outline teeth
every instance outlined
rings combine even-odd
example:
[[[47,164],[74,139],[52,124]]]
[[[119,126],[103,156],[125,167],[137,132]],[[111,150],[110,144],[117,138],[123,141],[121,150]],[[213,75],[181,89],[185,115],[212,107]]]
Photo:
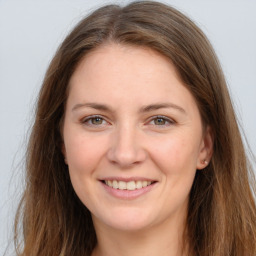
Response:
[[[128,189],[127,186],[126,182],[122,181],[119,181],[118,184],[118,188],[122,190],[127,189]]]
[[[141,181],[137,181],[136,184],[136,189],[138,189],[142,188],[142,182]]]
[[[112,184],[114,186],[112,187],[116,189],[120,187],[117,185],[119,185],[117,181],[115,179]]]
[[[153,183],[150,181],[129,181],[129,182],[113,180],[114,181],[108,180],[107,181],[106,179],[105,184],[115,189],[126,190],[130,190],[130,191],[143,188],[144,187],[151,185]]]
[[[147,185],[147,181],[143,181],[142,183],[142,187],[146,187]]]
[[[112,181],[107,181],[107,185],[112,187]]]
[[[127,184],[127,190],[135,190],[136,186],[135,182],[133,181],[129,181]]]

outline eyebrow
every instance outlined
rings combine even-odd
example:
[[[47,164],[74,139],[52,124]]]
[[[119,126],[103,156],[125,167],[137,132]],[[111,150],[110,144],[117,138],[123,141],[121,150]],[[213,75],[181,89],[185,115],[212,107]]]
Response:
[[[76,104],[72,109],[72,111],[74,111],[80,108],[87,107],[99,110],[108,111],[110,112],[111,110],[112,112],[111,108],[106,105],[97,103],[84,103],[82,104]]]
[[[158,103],[154,104],[151,104],[147,106],[143,107],[138,111],[142,113],[143,113],[152,111],[164,108],[171,108],[179,111],[185,114],[186,112],[183,108],[175,104],[171,103]]]
[[[171,108],[177,110],[182,113],[186,115],[186,111],[181,107],[175,104],[171,103],[155,103],[157,104],[152,104],[145,106],[144,106],[139,109],[139,113],[144,113],[148,112],[165,108]],[[94,103],[84,103],[80,104],[76,104],[72,109],[72,111],[74,111],[80,108],[87,107],[103,111],[109,112],[113,112],[112,108],[111,107],[104,104]]]

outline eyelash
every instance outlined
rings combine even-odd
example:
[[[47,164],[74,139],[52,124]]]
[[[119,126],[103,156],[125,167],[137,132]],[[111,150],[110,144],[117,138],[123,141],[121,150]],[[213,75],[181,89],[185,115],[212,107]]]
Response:
[[[149,121],[146,122],[146,124],[148,124],[161,128],[167,127],[176,123],[173,119],[168,118],[165,116],[158,115],[150,118]],[[110,122],[106,121],[105,117],[104,117],[100,115],[92,115],[94,116],[89,116],[81,120],[81,123],[88,126],[99,127],[100,127],[106,124],[93,124],[92,121],[98,118],[99,119],[103,122],[109,123]],[[152,122],[157,121],[155,120],[160,119],[165,122],[163,123],[165,124],[149,124]],[[169,124],[166,124],[167,123]]]

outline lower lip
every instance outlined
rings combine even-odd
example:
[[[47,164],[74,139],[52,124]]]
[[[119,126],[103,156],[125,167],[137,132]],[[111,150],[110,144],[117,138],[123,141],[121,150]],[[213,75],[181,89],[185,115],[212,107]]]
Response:
[[[109,186],[102,182],[101,183],[107,192],[111,195],[117,198],[121,199],[130,200],[135,199],[147,193],[152,190],[155,186],[157,182],[153,183],[152,184],[142,188],[133,190],[125,190],[115,189]]]

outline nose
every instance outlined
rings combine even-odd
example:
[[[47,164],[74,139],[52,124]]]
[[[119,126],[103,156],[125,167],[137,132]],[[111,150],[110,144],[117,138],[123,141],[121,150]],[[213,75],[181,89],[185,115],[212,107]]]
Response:
[[[141,135],[139,131],[136,131],[136,127],[132,127],[128,124],[121,127],[117,128],[113,135],[111,143],[110,142],[110,147],[107,154],[108,160],[114,164],[119,165],[120,168],[126,168],[142,163],[146,159],[147,155],[146,151],[143,147],[141,140]]]

